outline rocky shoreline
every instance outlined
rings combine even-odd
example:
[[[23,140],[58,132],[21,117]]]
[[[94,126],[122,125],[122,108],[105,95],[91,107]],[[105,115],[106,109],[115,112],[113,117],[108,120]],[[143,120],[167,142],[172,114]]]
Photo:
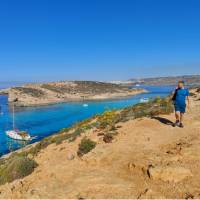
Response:
[[[8,95],[9,93],[9,89],[0,89],[0,95]]]
[[[9,103],[15,102],[15,106],[39,106],[51,104],[67,102],[76,101],[91,101],[111,99],[122,98],[142,93],[147,92],[146,90],[142,89],[132,89],[128,87],[115,84],[101,82],[87,81],[65,81],[63,82],[57,82],[41,84],[31,84],[25,85],[21,87],[14,87],[9,89],[8,92],[9,99]]]

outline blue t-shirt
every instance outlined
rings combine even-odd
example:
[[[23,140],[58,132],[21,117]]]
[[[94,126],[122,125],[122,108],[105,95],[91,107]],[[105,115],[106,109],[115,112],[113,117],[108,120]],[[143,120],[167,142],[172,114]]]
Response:
[[[175,99],[175,103],[178,104],[185,105],[186,104],[185,100],[186,102],[186,97],[189,96],[189,90],[184,88],[180,89],[177,89],[176,98]]]

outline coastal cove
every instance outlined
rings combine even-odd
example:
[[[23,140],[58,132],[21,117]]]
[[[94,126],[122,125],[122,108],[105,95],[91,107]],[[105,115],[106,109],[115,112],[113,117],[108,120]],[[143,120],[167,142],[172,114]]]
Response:
[[[106,110],[119,109],[132,105],[139,103],[141,98],[153,98],[157,96],[164,97],[171,93],[174,87],[175,86],[147,86],[142,87],[150,92],[148,93],[140,94],[126,98],[113,100],[97,101],[79,102],[75,102],[63,103],[45,106],[39,107],[34,107],[18,108],[16,114],[16,126],[21,130],[27,130],[31,135],[37,137],[31,143],[38,141],[44,138],[57,132],[61,129],[65,127],[69,127],[75,123],[90,117],[96,114],[100,114]],[[27,145],[26,143],[12,140],[5,135],[5,131],[12,127],[12,111],[8,105],[8,97],[5,95],[0,95],[0,103],[3,113],[0,117],[0,154],[2,155]],[[84,106],[85,103],[89,106]]]

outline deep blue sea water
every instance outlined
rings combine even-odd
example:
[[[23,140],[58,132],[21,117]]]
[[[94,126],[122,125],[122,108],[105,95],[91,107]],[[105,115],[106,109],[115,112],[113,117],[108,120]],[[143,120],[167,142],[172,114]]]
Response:
[[[140,100],[140,98],[148,97],[149,98],[153,98],[157,96],[163,97],[171,93],[174,88],[173,86],[145,86],[144,88],[150,92],[145,94],[141,94],[134,96],[122,99],[91,102],[75,102],[65,103],[46,106],[40,107],[30,107],[17,109],[15,115],[16,121],[16,125],[18,129],[27,131],[33,136],[37,136],[37,138],[31,142],[38,141],[45,137],[57,132],[64,127],[68,127],[77,122],[92,116],[95,114],[99,114],[109,109],[117,109],[126,107],[132,105],[137,104]],[[5,131],[12,128],[12,110],[9,106],[7,96],[0,95],[0,105],[2,109],[3,115],[0,115],[0,155],[5,154],[9,152],[27,145],[26,143],[20,141],[16,141],[9,138],[5,135]],[[84,103],[88,103],[88,107],[83,106]]]

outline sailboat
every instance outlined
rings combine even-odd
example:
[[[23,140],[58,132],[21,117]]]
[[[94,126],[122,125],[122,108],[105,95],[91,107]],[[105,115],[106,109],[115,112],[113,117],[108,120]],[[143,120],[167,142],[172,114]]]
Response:
[[[28,141],[32,139],[30,135],[25,131],[21,131],[17,129],[16,130],[15,123],[15,113],[14,102],[13,105],[13,130],[7,130],[6,133],[7,136],[13,139],[18,140]]]

